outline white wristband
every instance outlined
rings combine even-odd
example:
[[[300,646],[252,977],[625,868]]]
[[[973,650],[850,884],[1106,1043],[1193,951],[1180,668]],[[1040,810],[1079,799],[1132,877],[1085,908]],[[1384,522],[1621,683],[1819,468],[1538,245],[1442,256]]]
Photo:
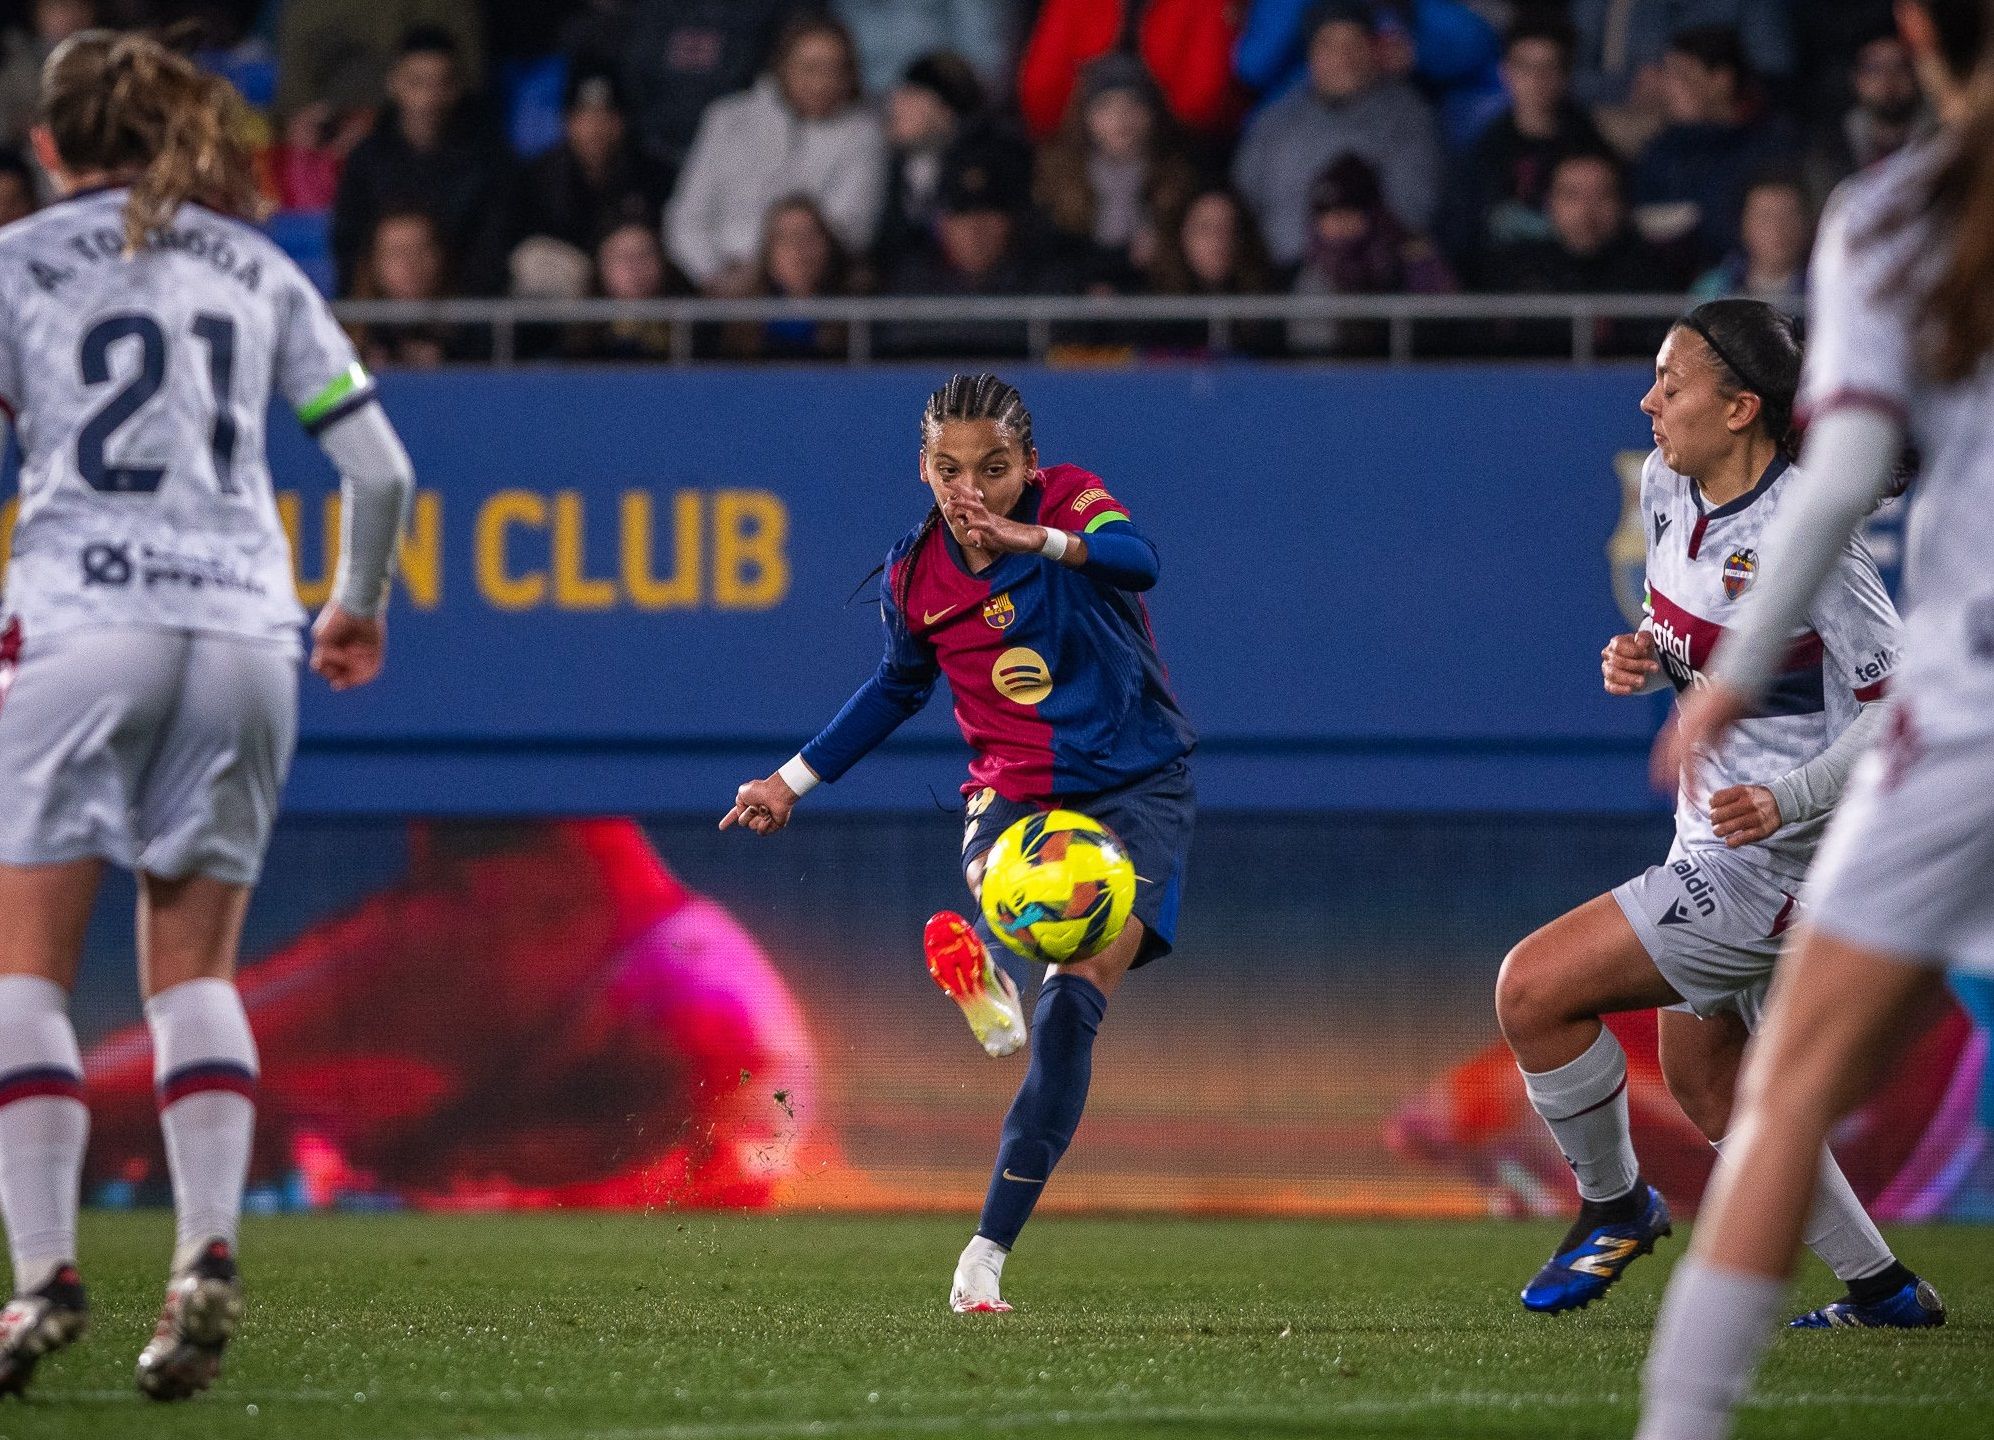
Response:
[[[1056,563],[1062,560],[1070,547],[1073,537],[1065,530],[1047,527],[1045,540],[1041,547],[1039,553]]]
[[[799,798],[820,783],[820,779],[799,753],[786,762],[779,768],[777,775],[790,789]]]

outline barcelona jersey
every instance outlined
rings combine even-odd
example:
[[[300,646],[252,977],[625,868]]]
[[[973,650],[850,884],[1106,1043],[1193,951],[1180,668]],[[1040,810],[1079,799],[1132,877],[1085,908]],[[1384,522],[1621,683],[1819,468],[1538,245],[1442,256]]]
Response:
[[[802,755],[819,777],[833,781],[927,702],[939,677],[947,676],[958,724],[974,753],[965,792],[989,788],[1011,801],[1032,802],[1111,789],[1159,772],[1191,752],[1196,737],[1170,689],[1140,589],[1154,580],[1154,555],[1122,506],[1095,476],[1070,464],[1043,468],[1027,487],[1011,518],[1080,534],[1106,550],[1133,542],[1149,560],[1148,572],[1133,574],[1094,559],[1077,569],[1034,554],[1009,554],[974,574],[944,523],[925,524],[902,539],[889,554],[882,594],[885,654],[875,674]]]

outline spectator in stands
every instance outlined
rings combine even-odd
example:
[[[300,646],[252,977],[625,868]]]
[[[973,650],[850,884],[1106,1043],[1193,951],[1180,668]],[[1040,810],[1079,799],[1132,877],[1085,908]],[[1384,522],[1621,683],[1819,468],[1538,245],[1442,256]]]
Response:
[[[0,152],[0,227],[32,215],[39,207],[36,172],[19,151]]]
[[[1665,94],[1670,124],[1643,150],[1635,172],[1634,190],[1643,235],[1662,244],[1683,240],[1699,264],[1712,263],[1735,247],[1745,186],[1753,175],[1797,160],[1797,134],[1784,116],[1770,112],[1751,72],[1737,30],[1719,26],[1685,30],[1671,39],[1665,61]]]
[[[1302,261],[1310,226],[1308,195],[1314,179],[1329,163],[1348,152],[1378,169],[1387,206],[1409,230],[1423,231],[1434,222],[1439,198],[1441,154],[1430,110],[1409,85],[1380,76],[1371,11],[1355,0],[1334,0],[1316,10],[1308,46],[1309,84],[1263,110],[1250,125],[1233,166],[1235,183],[1253,206],[1275,262],[1289,268]]]
[[[1270,294],[1281,288],[1249,208],[1231,187],[1217,183],[1201,189],[1177,215],[1167,217],[1145,274],[1150,293],[1177,296],[1226,296]],[[1263,321],[1230,321],[1220,330],[1221,342],[1215,347],[1212,327],[1204,321],[1166,322],[1138,326],[1136,332],[1146,348],[1208,354],[1217,349],[1236,354],[1272,355],[1285,348],[1281,324]]]
[[[374,222],[355,273],[353,292],[356,298],[417,302],[438,300],[451,293],[451,261],[440,227],[431,213],[416,208],[386,211]],[[478,337],[460,327],[432,323],[363,325],[355,328],[352,338],[367,367],[432,367],[454,360],[489,358],[489,349]]]
[[[1685,30],[1715,25],[1736,31],[1751,72],[1780,81],[1794,74],[1795,50],[1789,6],[1784,0],[1570,0],[1570,16],[1579,37],[1574,89],[1583,104],[1617,106],[1638,98],[1659,109],[1662,66],[1673,37]]]
[[[1241,106],[1231,71],[1231,56],[1238,29],[1236,0],[1043,0],[1022,56],[1018,76],[1018,98],[1030,137],[1040,144],[1052,138],[1063,120],[1083,64],[1116,49],[1139,55],[1157,81],[1168,108],[1179,125],[1196,136],[1224,140],[1237,126]]]
[[[324,107],[324,122],[336,126],[344,112],[371,110],[392,99],[390,76],[402,59],[404,38],[414,31],[447,35],[454,60],[457,86],[466,93],[478,91],[483,81],[483,28],[478,5],[471,0],[286,0],[279,10],[277,112],[285,121],[311,106]]]
[[[1459,143],[1472,137],[1501,104],[1500,37],[1486,17],[1461,0],[1365,0],[1379,22],[1380,69],[1396,78],[1415,78],[1428,93],[1438,97],[1445,131]],[[1322,0],[1252,0],[1233,55],[1237,75],[1260,96],[1260,105],[1279,99],[1304,82],[1307,74],[1308,31]]]
[[[1569,96],[1573,38],[1567,24],[1537,20],[1518,23],[1506,37],[1502,70],[1510,98],[1509,108],[1492,121],[1456,165],[1446,196],[1441,237],[1449,253],[1460,260],[1488,247],[1519,240],[1543,238],[1550,230],[1544,207],[1551,169],[1559,155],[1575,149],[1599,149],[1605,144],[1591,120]]]
[[[740,294],[752,290],[765,217],[774,201],[795,194],[815,199],[842,244],[855,253],[869,249],[882,218],[887,155],[880,122],[859,103],[855,54],[848,33],[833,19],[805,16],[784,28],[769,71],[747,92],[715,103],[704,118],[666,214],[666,244],[673,261],[709,294]]]
[[[980,122],[986,95],[975,71],[964,58],[946,50],[916,58],[887,97],[885,127],[890,153],[887,193],[876,250],[886,267],[924,241],[931,232],[944,153],[965,128]]]
[[[503,286],[512,231],[514,184],[509,154],[482,130],[465,107],[455,39],[446,31],[420,27],[408,33],[389,79],[390,104],[366,139],[355,148],[341,175],[332,218],[332,245],[342,293],[351,288],[356,267],[381,218],[392,211],[421,210],[433,217],[445,248],[458,258],[454,276],[469,294],[494,294]]]
[[[1034,188],[1036,205],[1068,242],[1090,256],[1090,277],[1120,288],[1135,285],[1137,271],[1152,257],[1161,218],[1182,211],[1196,187],[1196,170],[1180,142],[1152,78],[1135,55],[1115,52],[1087,63],[1059,134],[1040,151]]]
[[[1620,162],[1610,151],[1579,151],[1563,157],[1553,169],[1546,205],[1552,233],[1543,240],[1523,241],[1497,247],[1484,256],[1478,276],[1481,288],[1500,292],[1578,295],[1647,293],[1673,289],[1681,283],[1662,256],[1638,236],[1630,226]],[[1569,352],[1571,327],[1563,321],[1514,321],[1497,324],[1491,337],[1503,353],[1556,354]],[[1654,324],[1601,321],[1594,328],[1593,343],[1602,353],[1631,353],[1660,342]]]
[[[797,0],[636,0],[626,27],[616,27],[615,46],[624,65],[638,141],[653,160],[675,173],[684,164],[707,111],[716,102],[750,86],[765,65],[785,24],[805,6]]]
[[[597,289],[603,298],[629,301],[648,300],[689,292],[689,285],[669,266],[656,225],[633,217],[614,224],[601,238],[595,250]],[[674,327],[667,322],[650,320],[619,320],[571,327],[562,349],[575,358],[622,361],[660,361],[672,356]]]
[[[638,217],[655,226],[660,221],[667,187],[661,169],[630,140],[620,81],[612,71],[577,71],[568,76],[562,142],[529,164],[521,188],[521,233],[555,237],[586,252],[616,221]]]
[[[1200,190],[1160,233],[1158,244],[1146,270],[1152,293],[1167,295],[1250,295],[1271,293],[1278,289],[1277,277],[1249,208],[1235,191],[1224,185],[1212,185]]]
[[[1806,191],[1798,178],[1764,177],[1748,187],[1743,205],[1739,248],[1695,282],[1690,294],[1697,301],[1736,296],[1760,299],[1791,312],[1805,296],[1807,264],[1813,240],[1813,219]]]
[[[1794,96],[1803,124],[1809,127],[1833,123],[1855,100],[1850,73],[1864,47],[1877,37],[1895,34],[1895,0],[1833,0],[1833,4],[1812,0],[1794,0],[1791,16],[1796,56]]]
[[[1020,39],[1021,19],[1019,0],[831,0],[831,9],[852,34],[858,52],[863,90],[870,95],[885,95],[919,57],[947,51],[963,58],[986,87],[1007,92],[1015,73],[1013,66]]]
[[[976,133],[954,146],[945,160],[933,237],[928,244],[900,259],[888,277],[888,291],[905,296],[1008,296],[1071,292],[1079,280],[1069,265],[1045,255],[1027,228],[1030,181],[1029,157],[997,137]],[[884,327],[879,348],[898,354],[1010,355],[1024,352],[1025,330],[1022,325],[970,320],[952,323],[910,322]]]
[[[1909,51],[1893,30],[1874,36],[1858,50],[1849,74],[1854,104],[1831,125],[1823,128],[1807,151],[1806,174],[1811,201],[1818,208],[1840,181],[1898,151],[1931,124]]]
[[[1452,272],[1430,238],[1408,229],[1385,205],[1378,169],[1354,155],[1344,155],[1328,166],[1316,180],[1310,192],[1311,233],[1306,257],[1292,287],[1301,296],[1449,293],[1458,287]],[[1288,328],[1291,348],[1318,353],[1377,354],[1385,348],[1386,328],[1382,322],[1292,321]]]
[[[267,185],[279,210],[330,211],[336,199],[340,176],[349,156],[373,129],[378,115],[372,108],[337,109],[323,102],[305,106],[285,120],[278,140],[267,155]]]
[[[793,196],[777,202],[767,216],[757,271],[757,295],[798,301],[853,293],[854,267],[814,200],[806,196]],[[723,351],[738,358],[817,359],[844,354],[848,332],[846,325],[798,319],[780,319],[757,324],[729,326],[723,338]]]
[[[49,54],[62,40],[97,23],[95,4],[90,0],[34,0],[26,8],[26,26],[8,28],[0,37],[0,147],[11,150],[23,147],[39,116],[42,68]]]

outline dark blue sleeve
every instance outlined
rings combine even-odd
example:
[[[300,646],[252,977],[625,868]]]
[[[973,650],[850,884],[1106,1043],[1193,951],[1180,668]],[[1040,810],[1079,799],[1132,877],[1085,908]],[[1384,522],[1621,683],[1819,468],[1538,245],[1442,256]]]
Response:
[[[932,695],[940,671],[932,648],[911,634],[890,593],[890,580],[881,581],[881,616],[886,635],[885,652],[874,674],[857,691],[834,718],[801,752],[805,762],[822,781],[835,781],[921,709]]]
[[[1128,520],[1114,520],[1082,536],[1088,551],[1088,558],[1080,568],[1081,573],[1127,591],[1146,591],[1157,583],[1160,573],[1160,558],[1153,544]]]

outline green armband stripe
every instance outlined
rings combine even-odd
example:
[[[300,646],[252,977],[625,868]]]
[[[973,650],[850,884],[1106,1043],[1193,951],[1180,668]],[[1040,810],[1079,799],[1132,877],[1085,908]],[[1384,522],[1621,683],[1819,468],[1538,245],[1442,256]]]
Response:
[[[1106,511],[1096,516],[1088,522],[1082,534],[1090,534],[1104,525],[1113,522],[1129,522],[1130,518],[1126,513],[1115,511]]]
[[[352,394],[371,383],[370,378],[362,365],[357,360],[299,408],[297,413],[300,422],[308,427],[324,418]]]

